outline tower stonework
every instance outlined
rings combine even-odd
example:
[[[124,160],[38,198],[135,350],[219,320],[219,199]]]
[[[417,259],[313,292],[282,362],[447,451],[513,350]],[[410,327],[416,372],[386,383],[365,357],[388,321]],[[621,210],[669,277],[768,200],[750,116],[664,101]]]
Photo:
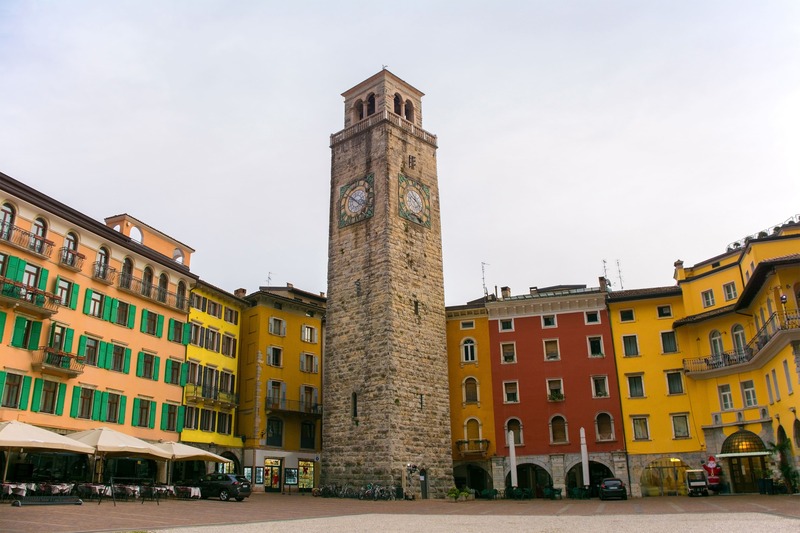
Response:
[[[443,497],[453,484],[446,353],[446,323],[444,298],[439,194],[436,164],[437,137],[422,129],[421,92],[385,69],[345,92],[345,129],[331,136],[332,157],[328,269],[328,288],[323,385],[324,389],[322,483],[378,484],[404,485],[407,473],[412,473],[405,488],[419,494],[425,488],[428,497]],[[416,465],[420,471],[410,472],[408,464]]]

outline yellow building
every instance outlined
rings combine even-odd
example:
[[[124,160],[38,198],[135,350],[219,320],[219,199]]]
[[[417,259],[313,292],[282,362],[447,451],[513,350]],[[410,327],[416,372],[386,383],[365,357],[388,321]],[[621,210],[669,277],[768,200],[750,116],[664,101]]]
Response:
[[[241,460],[242,440],[235,427],[236,411],[238,404],[238,375],[240,324],[241,314],[249,304],[244,300],[200,279],[191,291],[188,326],[181,333],[186,344],[186,363],[183,369],[185,411],[181,441],[233,459],[233,463],[218,465],[230,471],[241,472]],[[180,479],[195,479],[197,473],[185,470],[188,465],[178,465]]]
[[[259,291],[243,297],[251,304],[242,314],[241,337],[239,431],[245,443],[244,458],[244,472],[248,477],[253,475],[255,490],[278,491],[309,490],[317,484],[319,477],[318,465],[321,448],[322,382],[322,332],[326,300],[324,295],[305,292],[287,283],[287,287],[261,287]]]
[[[65,433],[106,426],[149,441],[178,440],[183,390],[178,375],[166,371],[185,362],[184,346],[170,335],[168,324],[184,324],[187,316],[188,289],[197,277],[188,270],[193,249],[128,215],[117,215],[100,223],[0,173],[0,408],[0,420],[18,420]],[[82,460],[68,464],[63,457],[28,455],[34,465],[33,477],[40,471],[62,478],[86,478],[94,472],[120,476],[131,475],[164,479],[164,463],[112,460],[102,469]]]
[[[676,287],[615,292],[609,298],[626,430],[626,444],[631,465],[631,486],[634,494],[653,495],[682,491],[685,468],[698,468],[712,456],[722,465],[721,490],[750,493],[759,489],[759,478],[780,476],[780,465],[796,468],[800,433],[800,425],[795,414],[799,405],[793,389],[800,384],[796,359],[800,349],[800,321],[797,313],[800,290],[800,224],[792,221],[735,243],[725,253],[686,268],[681,261],[675,262]],[[769,444],[783,442],[786,449],[777,456],[769,453]],[[667,353],[665,346],[674,347],[674,352]]]
[[[477,491],[504,486],[502,479],[497,485],[491,478],[491,458],[495,456],[496,444],[494,437],[494,419],[490,355],[488,314],[483,299],[479,302],[460,306],[451,306],[446,309],[448,369],[450,390],[450,415],[453,444],[452,448],[455,484],[460,488],[468,487]]]

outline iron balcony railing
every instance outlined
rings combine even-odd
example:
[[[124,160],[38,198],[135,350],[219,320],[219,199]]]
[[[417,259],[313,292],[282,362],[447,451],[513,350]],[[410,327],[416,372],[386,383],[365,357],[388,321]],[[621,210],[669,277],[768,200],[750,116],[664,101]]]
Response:
[[[82,270],[81,269],[86,256],[67,247],[62,247],[59,251],[59,260],[60,264],[76,271]]]
[[[34,311],[50,315],[57,312],[60,301],[57,295],[42,290],[11,279],[0,275],[0,298],[7,300],[11,300],[15,303],[23,303],[25,308]]]
[[[115,268],[111,267],[106,263],[98,261],[94,263],[93,262],[92,275],[94,278],[107,284],[112,284],[116,278],[117,272]]]
[[[84,370],[84,358],[71,354],[62,351],[57,348],[49,347],[44,347],[33,353],[32,365],[36,370],[47,370],[53,373],[58,373],[65,376],[73,377],[82,374]]]
[[[782,331],[796,330],[800,329],[800,313],[795,311],[786,313],[773,313],[766,322],[749,342],[739,350],[729,351],[698,358],[687,359],[683,360],[684,371],[688,373],[715,370],[743,365],[749,363],[767,344],[775,335]]]
[[[322,415],[322,404],[300,400],[290,400],[268,397],[266,400],[266,408],[267,410],[303,413],[317,415]]]
[[[238,395],[239,394],[227,391],[219,390],[213,387],[193,384],[186,384],[184,388],[187,399],[200,400],[206,400],[215,401],[232,405],[238,405]]]
[[[54,243],[29,231],[13,225],[3,224],[0,228],[0,239],[5,240],[19,248],[26,249],[41,256],[50,257],[53,249]]]
[[[457,440],[456,444],[459,451],[462,455],[485,455],[488,450],[490,442],[488,439],[465,439],[463,440]]]
[[[158,286],[151,282],[147,282],[142,279],[134,277],[126,272],[122,272],[118,279],[118,287],[123,290],[135,294],[140,295],[151,300],[162,304],[185,312],[188,311],[189,300],[186,296],[171,292]]]

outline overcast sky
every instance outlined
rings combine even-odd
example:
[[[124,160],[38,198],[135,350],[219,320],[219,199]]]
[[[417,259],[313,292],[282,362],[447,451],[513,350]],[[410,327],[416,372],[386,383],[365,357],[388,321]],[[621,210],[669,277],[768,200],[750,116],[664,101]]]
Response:
[[[577,284],[596,285],[606,259],[613,290],[672,285],[673,262],[680,258],[689,266],[725,251],[727,244],[800,214],[800,2],[794,1],[386,1],[0,1],[0,170],[99,220],[124,211],[196,249],[191,269],[209,282],[228,290],[290,283],[310,292],[325,291],[330,177],[329,135],[344,128],[343,92],[386,66],[423,92],[423,127],[439,136],[438,171],[441,197],[446,303],[454,306],[483,295],[482,261],[489,291],[508,284],[517,295],[536,285]]]

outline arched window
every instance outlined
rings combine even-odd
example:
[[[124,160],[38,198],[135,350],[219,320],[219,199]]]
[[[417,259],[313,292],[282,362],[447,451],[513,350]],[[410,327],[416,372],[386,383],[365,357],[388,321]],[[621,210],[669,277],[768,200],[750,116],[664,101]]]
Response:
[[[280,447],[283,443],[283,424],[282,420],[276,417],[270,417],[267,421],[266,445]]]
[[[126,257],[123,262],[122,268],[122,272],[120,282],[120,287],[130,289],[132,282],[134,265],[132,260]]]
[[[158,287],[157,297],[158,301],[162,302],[166,302],[167,298],[168,288],[168,278],[166,274],[162,273],[159,278]]]
[[[361,121],[364,117],[364,105],[363,101],[359,99],[355,103],[353,107],[353,121]]]
[[[614,440],[613,418],[607,413],[599,413],[595,419],[595,423],[596,437],[598,441],[605,441]]]
[[[477,380],[473,377],[469,377],[464,380],[463,384],[464,394],[464,399],[465,403],[470,404],[478,403],[479,400],[478,395],[478,384]]]
[[[740,355],[745,353],[746,343],[747,343],[744,328],[739,324],[735,324],[732,328],[731,333],[733,341],[735,352]]]
[[[138,243],[142,243],[143,237],[143,235],[141,231],[137,226],[133,226],[130,231],[130,237],[133,241]]]
[[[65,236],[64,241],[64,246],[61,251],[61,263],[71,267],[80,268],[80,266],[77,262],[78,254],[77,255],[78,241],[76,234],[72,232],[68,232]]]
[[[176,307],[180,309],[185,309],[186,303],[186,285],[183,280],[178,282],[177,286],[176,299]]]
[[[370,94],[367,99],[367,110],[366,115],[369,116],[375,113],[376,109],[376,99],[374,94]]]
[[[721,334],[718,330],[713,330],[709,336],[711,351],[712,355],[720,355],[724,352]]]
[[[475,362],[476,358],[476,345],[474,340],[470,339],[465,339],[462,343],[461,347],[462,357],[462,361],[467,363],[471,362]]]
[[[481,431],[480,422],[476,419],[472,418],[467,420],[465,426],[465,435],[467,440],[471,441],[475,441],[481,439]]]
[[[149,267],[145,267],[143,272],[142,283],[142,294],[147,297],[151,297],[153,286],[153,270]]]
[[[505,434],[507,446],[509,444],[508,439],[508,433],[509,431],[513,432],[515,445],[520,445],[523,443],[522,424],[518,419],[512,418],[507,421]]]
[[[551,417],[550,424],[550,431],[551,443],[564,443],[568,442],[567,433],[567,424],[565,418],[559,415]]]
[[[178,248],[175,248],[173,252],[173,259],[176,263],[181,264],[185,263],[184,262],[184,255],[183,251]]]
[[[0,238],[7,240],[10,238],[16,215],[14,207],[8,203],[4,203],[0,212]]]
[[[97,254],[97,260],[95,264],[95,277],[102,279],[107,279],[109,274],[109,253],[108,249],[104,247],[100,247]]]
[[[394,113],[398,115],[402,115],[403,107],[403,102],[402,98],[397,92],[394,96]]]
[[[47,232],[47,224],[41,217],[37,217],[34,221],[32,227],[32,234],[29,243],[30,249],[36,253],[43,254],[45,249],[45,240]]]
[[[413,104],[410,99],[405,102],[405,119],[409,121],[410,122],[414,122],[414,108]]]

